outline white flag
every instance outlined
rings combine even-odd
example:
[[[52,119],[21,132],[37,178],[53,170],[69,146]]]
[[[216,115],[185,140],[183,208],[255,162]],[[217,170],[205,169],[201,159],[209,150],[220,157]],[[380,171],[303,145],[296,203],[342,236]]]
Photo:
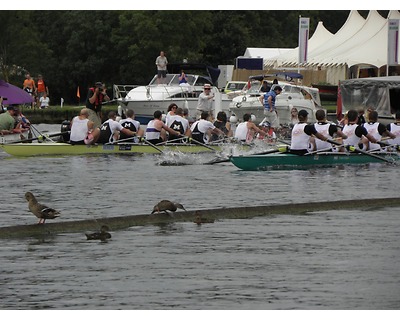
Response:
[[[310,19],[308,18],[304,18],[300,17],[299,22],[299,64],[306,63],[307,61],[308,55],[307,57],[308,49],[309,27],[309,23]]]
[[[398,64],[398,52],[399,30],[399,20],[397,19],[389,19],[388,22],[388,65],[394,65]]]

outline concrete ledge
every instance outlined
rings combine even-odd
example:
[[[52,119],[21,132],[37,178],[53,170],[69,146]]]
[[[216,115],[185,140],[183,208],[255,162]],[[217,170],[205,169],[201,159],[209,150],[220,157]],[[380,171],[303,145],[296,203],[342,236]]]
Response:
[[[154,225],[161,224],[179,222],[195,222],[195,212],[200,213],[202,218],[219,220],[226,219],[245,219],[258,216],[282,214],[302,214],[310,212],[331,210],[356,209],[380,207],[396,207],[400,206],[400,198],[379,198],[375,199],[365,199],[300,203],[247,207],[220,208],[194,211],[179,211],[170,215],[161,213],[159,214],[148,214],[124,216],[96,219],[82,220],[66,222],[53,222],[49,220],[43,225],[34,224],[32,225],[21,225],[5,227],[0,227],[0,238],[37,237],[52,235],[60,233],[75,233],[99,230],[101,225],[107,225],[111,231],[128,228],[132,226]]]

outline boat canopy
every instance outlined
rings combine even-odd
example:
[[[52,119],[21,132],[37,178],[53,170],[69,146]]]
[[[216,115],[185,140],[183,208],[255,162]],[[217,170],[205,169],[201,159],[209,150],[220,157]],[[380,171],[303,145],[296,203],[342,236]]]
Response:
[[[400,76],[390,76],[388,77],[375,77],[363,78],[344,80],[339,83],[341,102],[343,108],[342,112],[344,113],[349,110],[362,108],[365,110],[370,107],[371,107],[378,112],[379,116],[391,116],[400,110]]]
[[[262,81],[266,78],[275,77],[282,78],[286,81],[291,81],[294,79],[303,79],[303,75],[299,73],[291,72],[277,72],[279,73],[268,74],[251,76],[250,75],[249,80],[255,80]]]

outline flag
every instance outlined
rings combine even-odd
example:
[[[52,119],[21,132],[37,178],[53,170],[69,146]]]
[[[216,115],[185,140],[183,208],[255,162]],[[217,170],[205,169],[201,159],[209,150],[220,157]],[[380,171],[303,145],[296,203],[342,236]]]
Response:
[[[79,85],[77,88],[77,93],[76,94],[78,98],[80,98],[80,94]]]
[[[398,64],[398,52],[399,30],[399,20],[397,19],[389,19],[388,22],[388,65],[394,65]]]
[[[308,44],[309,32],[309,26],[310,18],[304,18],[300,17],[299,22],[299,64],[306,63],[307,61]]]

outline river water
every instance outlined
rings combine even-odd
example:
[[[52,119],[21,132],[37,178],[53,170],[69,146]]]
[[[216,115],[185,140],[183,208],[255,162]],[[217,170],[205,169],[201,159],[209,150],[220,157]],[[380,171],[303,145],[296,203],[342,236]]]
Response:
[[[42,239],[30,238],[0,240],[0,309],[24,309],[90,310],[97,309],[156,310],[161,309],[182,310],[249,310],[398,310],[400,306],[400,208],[382,208],[363,210],[342,210],[322,211],[299,215],[289,213],[240,220],[228,219],[209,224],[179,223],[162,226],[133,227],[125,230],[111,230],[112,239],[107,242],[87,241],[84,234],[61,234]],[[33,192],[40,201],[61,210],[59,221],[63,221],[150,213],[155,203],[164,198],[180,202],[189,210],[199,209],[371,198],[397,197],[398,168],[383,163],[368,166],[292,171],[244,172],[227,163],[206,166],[201,164],[214,156],[187,155],[178,160],[188,165],[159,165],[172,160],[163,156],[86,156],[15,158],[0,151],[1,193],[0,226],[32,224],[38,221],[28,210],[24,195],[27,190]]]

